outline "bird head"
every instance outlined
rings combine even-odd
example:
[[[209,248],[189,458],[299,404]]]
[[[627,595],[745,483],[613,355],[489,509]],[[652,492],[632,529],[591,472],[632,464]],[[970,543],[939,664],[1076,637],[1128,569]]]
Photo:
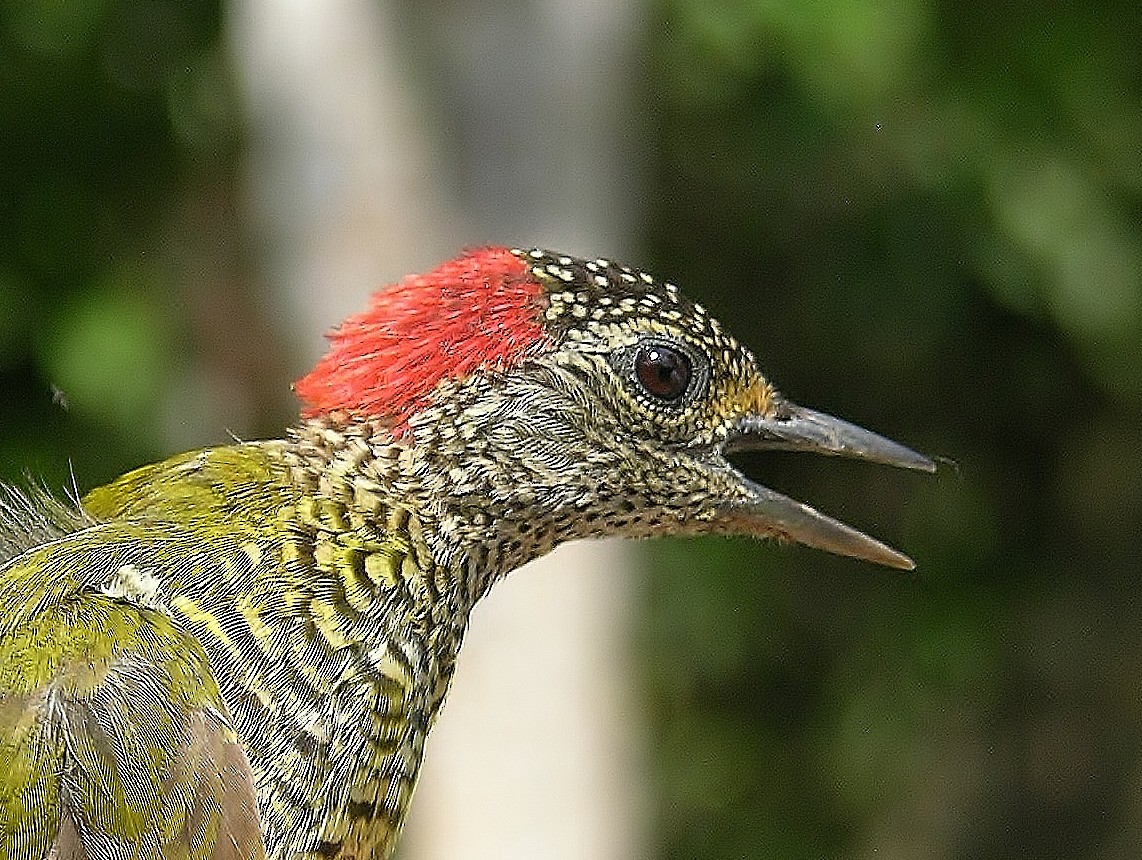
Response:
[[[899,568],[912,568],[912,560],[872,538],[754,481],[732,465],[727,455],[737,451],[794,450],[855,458],[912,469],[934,471],[932,460],[884,437],[786,400],[763,375],[753,354],[673,284],[605,259],[584,260],[545,251],[493,247],[477,250],[375,293],[368,311],[350,318],[330,336],[331,348],[314,370],[295,385],[310,421],[369,427],[388,446],[410,451],[411,472],[402,480],[443,509],[448,532],[486,541],[490,529],[513,556],[533,556],[564,540],[583,536],[717,533],[774,537]]]

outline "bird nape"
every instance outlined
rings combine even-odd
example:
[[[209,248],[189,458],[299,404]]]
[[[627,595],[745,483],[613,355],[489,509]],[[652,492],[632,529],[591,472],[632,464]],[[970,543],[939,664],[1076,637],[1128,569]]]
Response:
[[[239,443],[191,452],[130,472],[68,507],[37,493],[4,488],[0,502],[0,858],[384,858],[390,854],[408,808],[427,737],[446,693],[471,608],[498,578],[565,541],[584,537],[715,533],[776,537],[898,568],[913,567],[906,555],[749,479],[725,459],[734,450],[797,449],[931,471],[933,461],[876,434],[785,400],[762,374],[752,354],[674,285],[604,259],[584,260],[538,250],[479,249],[375,293],[368,309],[332,332],[329,353],[295,387],[305,409],[284,439]]]

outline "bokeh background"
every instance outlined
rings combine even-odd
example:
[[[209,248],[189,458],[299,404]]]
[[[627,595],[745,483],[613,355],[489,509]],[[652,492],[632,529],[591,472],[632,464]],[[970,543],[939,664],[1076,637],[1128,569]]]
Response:
[[[569,254],[616,256],[680,283],[754,346],[771,377],[794,399],[876,429],[947,460],[935,480],[839,461],[772,455],[745,463],[761,479],[906,549],[920,567],[906,576],[803,550],[716,539],[641,544],[629,619],[630,691],[638,707],[641,836],[628,856],[663,858],[1129,858],[1142,856],[1142,65],[1142,8],[1137,3],[997,4],[935,0],[719,0],[283,3],[305,26],[274,31],[273,3],[157,0],[26,0],[0,4],[0,478],[90,488],[131,467],[192,446],[277,434],[295,411],[288,386],[319,350],[318,332],[381,283],[471,243],[556,241]],[[303,223],[328,221],[330,186],[358,201],[340,232],[318,240],[357,248],[332,284],[291,240]],[[353,19],[344,43],[370,60],[329,85],[336,99],[289,100],[356,54],[303,56],[301,38]],[[333,126],[317,114],[344,96],[366,106],[360,128]],[[296,169],[305,144],[323,153]],[[370,242],[388,268],[370,269]]]

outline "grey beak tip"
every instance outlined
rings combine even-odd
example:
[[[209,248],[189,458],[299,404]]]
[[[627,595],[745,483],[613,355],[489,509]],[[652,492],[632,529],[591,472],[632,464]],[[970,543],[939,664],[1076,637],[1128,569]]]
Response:
[[[916,456],[915,464],[911,466],[911,468],[931,474],[937,473],[939,466],[939,462],[933,458],[918,452],[913,452]]]
[[[721,453],[744,450],[792,450],[847,457],[930,473],[937,471],[939,461],[861,427],[827,414],[786,403],[779,416],[748,415],[739,419],[734,432],[721,447]],[[896,569],[910,571],[916,568],[915,562],[907,556],[854,529],[742,477],[754,497],[751,514],[740,519],[761,534],[778,524],[780,533],[800,543],[837,554],[850,556]]]
[[[916,569],[916,564],[914,560],[907,556],[901,555],[898,562],[893,565],[895,568],[905,571],[912,571]]]
[[[915,570],[916,564],[912,558],[874,539],[865,538],[869,545],[870,551],[866,553],[853,553],[856,557],[891,568],[906,571]]]

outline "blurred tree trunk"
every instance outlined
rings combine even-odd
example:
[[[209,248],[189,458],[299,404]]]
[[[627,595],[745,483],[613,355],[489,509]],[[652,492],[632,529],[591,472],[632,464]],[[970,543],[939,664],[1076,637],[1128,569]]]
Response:
[[[542,244],[579,254],[629,252],[633,163],[628,113],[621,109],[629,90],[631,4],[568,0],[538,4],[420,4],[407,9],[431,54],[455,165],[444,160],[442,142],[432,134],[423,96],[410,84],[409,43],[395,23],[395,7],[355,0],[277,2],[236,0],[230,4],[230,30],[252,121],[249,193],[271,254],[269,275],[282,292],[274,301],[306,347],[307,363],[321,348],[315,334],[362,306],[370,289],[435,264],[471,243]],[[406,858],[632,858],[644,854],[645,802],[641,738],[628,638],[633,579],[626,551],[613,543],[571,545],[508,579],[477,609],[444,716],[429,742],[426,764],[401,854]]]

